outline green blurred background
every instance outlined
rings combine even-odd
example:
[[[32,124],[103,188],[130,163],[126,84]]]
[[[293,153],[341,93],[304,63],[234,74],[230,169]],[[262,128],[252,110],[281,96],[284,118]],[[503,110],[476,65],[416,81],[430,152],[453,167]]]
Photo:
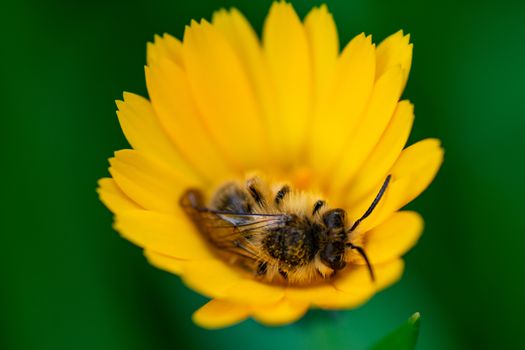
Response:
[[[140,250],[121,238],[111,229],[111,214],[100,204],[95,193],[96,179],[107,175],[107,157],[127,145],[116,120],[114,100],[121,98],[123,90],[146,94],[143,70],[146,43],[157,33],[168,32],[180,37],[189,19],[208,18],[218,7],[238,6],[259,31],[271,1],[96,1],[22,0],[2,3],[0,13],[2,107],[0,113],[1,194],[0,313],[0,349],[151,349],[246,348],[261,349],[320,348],[302,335],[306,332],[319,341],[328,335],[311,320],[322,317],[325,327],[337,328],[339,337],[347,339],[347,349],[363,349],[417,311],[422,312],[422,330],[418,349],[524,349],[525,283],[523,252],[525,245],[524,211],[525,92],[525,2],[332,0],[327,2],[336,19],[342,44],[362,31],[373,35],[376,42],[401,28],[410,33],[415,46],[413,67],[405,95],[416,104],[416,122],[411,141],[431,136],[442,138],[447,152],[445,164],[433,185],[410,206],[425,215],[426,231],[417,247],[407,255],[407,269],[402,281],[356,311],[333,313],[314,312],[293,326],[269,330],[251,321],[223,331],[205,331],[191,324],[190,315],[205,300],[183,286],[177,277],[148,266]],[[292,1],[302,17],[316,1]]]

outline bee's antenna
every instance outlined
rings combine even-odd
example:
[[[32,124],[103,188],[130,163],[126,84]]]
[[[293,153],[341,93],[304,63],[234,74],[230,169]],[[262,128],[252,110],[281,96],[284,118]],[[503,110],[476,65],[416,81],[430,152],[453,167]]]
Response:
[[[349,242],[345,244],[347,245],[346,246],[357,251],[363,258],[365,260],[372,282],[375,282],[375,275],[371,264],[363,248],[359,246],[357,246]]]
[[[388,175],[378,193],[370,206],[367,210],[363,215],[362,217],[355,221],[355,222],[352,226],[348,232],[351,232],[355,230],[361,222],[371,214],[377,205],[384,194],[391,179],[391,175]]]

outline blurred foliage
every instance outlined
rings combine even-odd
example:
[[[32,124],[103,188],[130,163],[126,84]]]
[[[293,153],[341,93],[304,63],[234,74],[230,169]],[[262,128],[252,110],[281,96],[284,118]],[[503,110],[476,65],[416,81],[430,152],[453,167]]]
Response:
[[[107,161],[115,150],[128,147],[116,120],[114,100],[120,98],[123,90],[146,94],[143,70],[146,43],[156,33],[168,32],[180,37],[189,19],[207,17],[220,7],[238,6],[259,30],[271,1],[210,0],[178,1],[107,1],[22,0],[3,3],[0,15],[2,98],[0,137],[2,196],[0,215],[2,241],[0,303],[0,349],[145,349],[238,348],[265,349],[315,348],[301,336],[306,328],[328,345],[333,340],[321,329],[309,327],[312,319],[320,317],[348,343],[348,349],[364,349],[415,309],[426,315],[418,349],[525,349],[523,330],[525,275],[520,270],[525,242],[523,214],[523,162],[525,115],[523,92],[525,52],[525,3],[517,1],[425,1],[333,0],[327,2],[336,20],[343,43],[362,31],[373,34],[376,42],[401,28],[410,33],[415,46],[413,68],[405,95],[416,104],[416,121],[411,141],[431,136],[442,138],[447,152],[445,163],[435,183],[410,207],[421,212],[426,220],[426,231],[417,247],[407,257],[407,267],[403,280],[355,311],[334,313],[314,311],[297,324],[272,330],[249,321],[233,328],[211,332],[197,328],[190,322],[190,314],[206,300],[184,287],[178,278],[149,266],[139,250],[112,231],[110,214],[99,202],[95,193],[96,179],[107,175]],[[316,1],[292,1],[302,16]]]
[[[373,346],[371,350],[415,350],[419,333],[420,323],[420,313],[416,313],[410,317],[408,321],[392,332],[379,341],[376,345]]]

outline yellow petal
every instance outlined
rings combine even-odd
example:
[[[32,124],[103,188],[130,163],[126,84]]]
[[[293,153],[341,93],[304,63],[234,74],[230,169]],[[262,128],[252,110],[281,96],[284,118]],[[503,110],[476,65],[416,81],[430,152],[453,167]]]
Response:
[[[314,8],[309,12],[304,21],[304,26],[306,30],[307,39],[309,44],[312,61],[313,82],[314,96],[317,100],[320,94],[326,93],[325,91],[332,80],[339,53],[339,44],[337,30],[332,14],[328,11],[327,6],[323,4],[319,8]]]
[[[364,234],[364,247],[368,257],[373,265],[387,262],[403,255],[415,245],[421,234],[423,229],[423,221],[421,217],[418,213],[409,211],[402,211],[395,213],[384,222]],[[356,263],[364,264],[364,260],[360,259]]]
[[[161,254],[150,249],[145,249],[144,253],[149,262],[154,266],[158,268],[169,272],[177,275],[181,275],[184,268],[184,264],[188,261]]]
[[[377,60],[377,71],[380,76],[395,66],[401,66],[403,74],[402,90],[404,88],[410,71],[412,59],[413,46],[410,42],[410,35],[404,36],[402,29],[396,33],[388,37],[378,45],[376,54]]]
[[[412,127],[414,118],[413,109],[413,105],[408,101],[400,101],[397,106],[391,121],[383,134],[379,142],[358,172],[353,180],[348,186],[348,190],[344,196],[345,201],[347,202],[349,207],[352,207],[365,196],[371,193],[383,183],[389,171],[401,152],[406,143]]]
[[[322,309],[328,310],[351,309],[355,308],[364,304],[374,295],[374,291],[372,289],[366,290],[362,289],[362,290],[348,292],[346,291],[337,291],[335,295],[329,299],[320,300],[315,303],[316,306]]]
[[[256,168],[263,164],[266,157],[263,125],[260,111],[256,102],[252,88],[238,56],[229,43],[219,31],[204,20],[202,24],[192,23],[192,27],[187,27],[184,37],[184,59],[189,82],[199,110],[215,140],[230,159],[237,161],[239,168],[244,169]]]
[[[378,142],[392,117],[398,101],[401,91],[402,72],[398,66],[396,66],[383,75],[375,84],[365,116],[354,134],[345,147],[345,150],[339,159],[335,168],[335,172],[330,175],[330,181],[331,189],[336,193],[341,193],[353,178]]]
[[[376,292],[385,288],[398,281],[401,277],[403,272],[404,266],[403,260],[399,259],[395,259],[383,264],[374,264],[375,281],[372,281],[367,267],[362,265],[355,265],[350,267],[338,276],[333,282],[336,288],[341,291],[351,293],[360,293],[360,291],[369,291]]]
[[[341,291],[335,288],[333,284],[322,284],[324,285],[304,287],[303,288],[295,287],[287,288],[286,295],[290,300],[308,302],[317,307],[325,309],[329,309],[352,308],[360,305],[367,301],[373,294],[373,289],[360,289],[350,292]]]
[[[441,142],[437,139],[425,139],[403,150],[400,156],[392,168],[391,173],[394,181],[408,180],[411,185],[410,190],[401,201],[403,206],[419,195],[430,183],[433,179],[442,163],[444,154],[444,150],[441,146]]]
[[[335,288],[334,284],[328,283],[323,283],[325,284],[305,287],[288,287],[286,290],[286,297],[292,301],[297,302],[305,302],[310,303],[314,306],[326,309],[352,308],[362,304],[373,295],[373,289],[367,289],[369,290],[361,289],[357,290],[351,293],[341,291]]]
[[[285,298],[273,305],[261,306],[252,307],[251,316],[259,322],[269,326],[279,326],[292,323],[301,318],[308,310],[309,303],[304,302],[291,301]]]
[[[127,210],[142,209],[139,205],[123,193],[112,178],[103,178],[98,181],[99,186],[97,189],[100,199],[112,212],[116,214]]]
[[[389,172],[392,176],[390,183],[383,197],[371,215],[365,220],[361,224],[358,229],[361,232],[365,232],[371,228],[382,222],[394,212],[410,202],[429,186],[437,173],[443,161],[444,152],[440,145],[440,141],[436,139],[425,139],[405,149]],[[373,200],[379,188],[376,188],[372,194],[364,199],[349,212],[349,217],[354,220],[367,210],[368,207]]]
[[[304,145],[306,128],[310,120],[312,93],[311,60],[307,37],[304,27],[291,4],[283,2],[274,2],[264,24],[263,33],[263,48],[270,77],[276,93],[279,109],[277,114],[273,116],[269,124],[272,132],[280,136],[281,148],[281,154],[289,164],[297,160]]]
[[[162,254],[181,259],[207,259],[214,258],[203,238],[186,218],[151,211],[137,210],[123,212],[116,216],[115,221],[115,229],[121,233],[128,240],[141,247],[153,250]]]
[[[284,294],[284,287],[276,285],[271,285],[249,279],[244,279],[233,285],[225,291],[224,299],[234,302],[247,303],[254,305],[262,305],[275,303],[283,298]]]
[[[363,118],[366,106],[370,98],[374,82],[375,62],[375,50],[370,38],[362,34],[353,38],[343,51],[337,63],[335,78],[327,95],[321,96],[320,104],[314,114],[312,124],[312,135],[309,141],[312,166],[323,175],[327,174],[334,164],[339,159],[344,147],[354,136],[355,130]]]
[[[168,59],[176,64],[181,67],[183,66],[182,47],[182,43],[177,39],[170,35],[166,33],[161,38],[158,34],[154,36],[154,43],[147,43],[147,64],[152,65],[163,59]]]
[[[146,80],[153,107],[162,125],[173,142],[178,148],[186,160],[204,177],[214,179],[218,181],[230,177],[233,169],[228,165],[228,161],[220,151],[218,145],[213,141],[200,116],[195,104],[194,98],[191,93],[186,73],[173,62],[166,59],[161,59],[146,69]],[[213,168],[213,174],[209,170]]]
[[[249,314],[249,309],[245,305],[237,304],[221,300],[215,299],[207,303],[193,314],[192,318],[194,323],[206,329],[217,329],[230,326],[240,322],[247,318]]]
[[[149,101],[144,98],[134,94],[124,92],[124,101],[116,101],[118,109],[117,115],[123,131],[128,141],[133,148],[142,152],[161,161],[169,163],[181,171],[192,176],[196,176],[194,171],[182,157],[161,126]]]
[[[247,20],[237,9],[234,8],[229,11],[223,9],[214,13],[212,22],[214,27],[222,34],[234,50],[249,78],[250,82],[255,90],[259,90],[262,86],[258,86],[258,80],[263,78],[264,70],[262,53],[259,41],[255,32]]]
[[[180,173],[166,165],[144,155],[138,151],[132,150],[123,150],[115,153],[115,158],[110,159],[111,166],[109,170],[118,186],[125,194],[142,207],[148,209],[168,213],[174,213],[179,215],[183,215],[179,204],[179,200],[182,194],[187,188],[194,187],[198,187],[198,182],[191,178]]]
[[[214,259],[208,259],[206,260],[192,261],[185,264],[183,271],[184,276],[183,280],[186,285],[202,294],[212,298],[222,298],[226,295],[226,291],[234,285],[242,281],[243,277],[238,271],[231,266],[220,260]]]
[[[301,287],[295,287],[291,286],[287,287],[285,293],[287,298],[293,301],[308,302],[314,303],[318,300],[324,300],[332,298],[336,295],[337,291],[333,285],[328,283],[323,283],[323,284]]]
[[[260,110],[263,116],[263,121],[267,130],[276,130],[271,128],[271,121],[276,119],[277,112],[276,99],[270,79],[260,43],[256,33],[243,15],[236,9],[234,8],[229,11],[223,9],[214,13],[213,18],[213,24],[224,36],[235,51],[241,62],[248,77]],[[266,136],[268,140],[267,152],[271,155],[271,159],[277,162],[279,161],[282,153],[279,148],[278,138],[275,132],[267,132]]]

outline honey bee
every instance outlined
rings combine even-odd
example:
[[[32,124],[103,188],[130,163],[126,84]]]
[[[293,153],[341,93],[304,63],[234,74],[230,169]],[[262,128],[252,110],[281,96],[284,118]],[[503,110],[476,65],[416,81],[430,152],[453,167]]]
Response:
[[[284,283],[293,285],[310,284],[333,277],[339,271],[345,268],[348,250],[355,250],[365,261],[372,280],[374,280],[374,271],[363,248],[350,242],[349,238],[363,220],[370,215],[387,189],[391,177],[389,174],[368,210],[358,220],[349,225],[345,210],[338,208],[329,208],[325,201],[317,199],[308,193],[295,190],[286,185],[269,185],[258,177],[249,178],[244,185],[239,182],[227,183],[218,189],[206,207],[202,191],[195,189],[188,189],[181,198],[180,204],[200,232],[210,243],[224,260],[245,270],[257,278],[270,283]]]

